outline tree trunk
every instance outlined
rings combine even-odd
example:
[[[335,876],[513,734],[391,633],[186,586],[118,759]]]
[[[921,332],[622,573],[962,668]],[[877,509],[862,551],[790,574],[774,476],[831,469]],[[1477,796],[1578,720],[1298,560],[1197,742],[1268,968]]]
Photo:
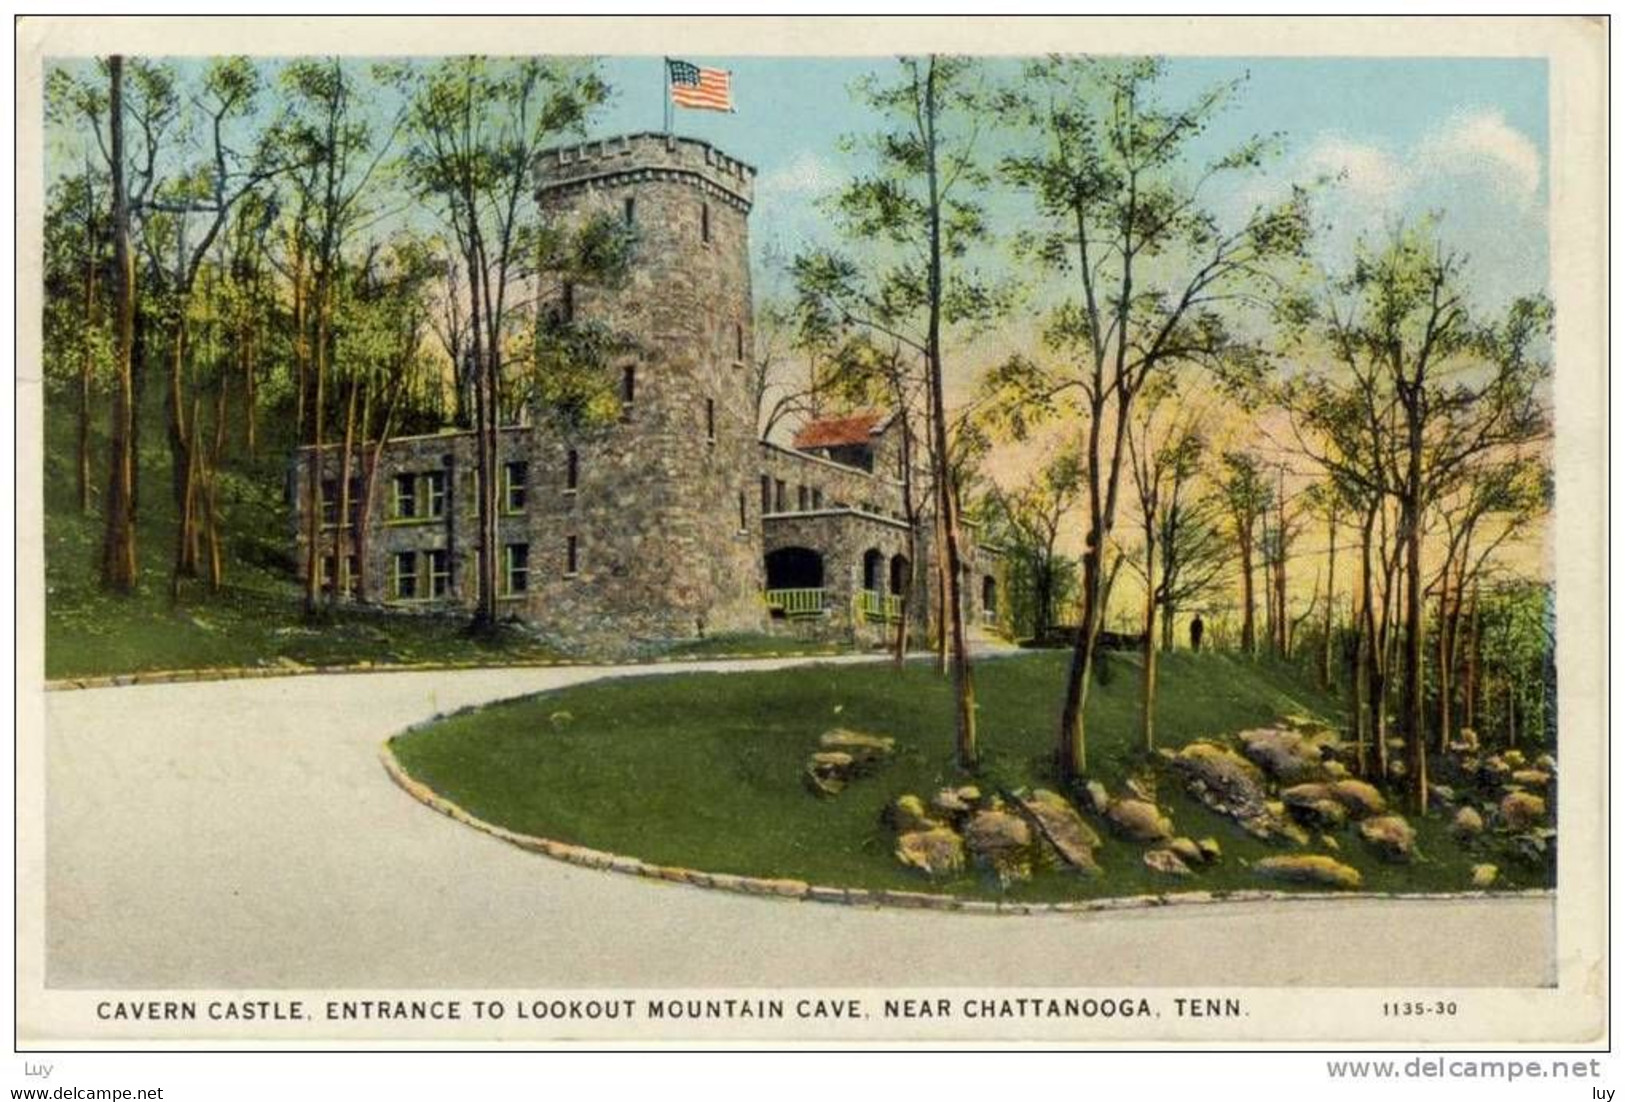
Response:
[[[1478,674],[1481,648],[1479,602],[1479,586],[1475,581],[1468,616],[1469,641],[1467,647],[1464,675],[1463,698],[1464,715],[1463,726],[1477,731],[1477,716]]]
[[[1237,535],[1241,562],[1242,600],[1243,605],[1240,644],[1242,650],[1249,655],[1256,654],[1255,598],[1254,590],[1252,518],[1250,514],[1237,519]]]
[[[1155,581],[1154,529],[1148,522],[1145,526],[1145,555],[1146,589],[1143,618],[1141,698],[1141,721],[1144,750],[1149,755],[1155,751],[1154,709],[1155,703],[1157,649],[1154,640],[1157,600]]]
[[[1423,599],[1420,499],[1422,480],[1422,441],[1420,419],[1414,411],[1408,411],[1408,470],[1402,502],[1401,526],[1405,550],[1405,629],[1402,661],[1405,729],[1410,756],[1412,809],[1415,814],[1425,814],[1428,798],[1427,757],[1422,669],[1423,659]]]
[[[108,61],[110,87],[109,116],[114,248],[115,309],[116,313],[113,394],[110,429],[109,489],[105,503],[101,579],[103,587],[118,594],[127,594],[134,590],[138,576],[134,506],[136,459],[134,447],[135,403],[132,372],[135,306],[135,277],[129,238],[129,218],[124,178],[123,105],[122,92],[123,56],[114,54]]]
[[[351,476],[353,471],[358,381],[353,379],[349,384],[341,451],[338,493],[339,509],[334,539],[334,568],[331,575],[328,598],[330,607],[348,595],[350,583],[348,561],[351,545]]]
[[[323,517],[322,487],[326,464],[323,449],[323,432],[325,396],[328,275],[325,264],[316,273],[313,292],[316,327],[313,370],[313,397],[308,410],[310,424],[311,458],[307,488],[307,536],[304,611],[307,618],[315,618],[320,610],[320,570]],[[298,339],[303,343],[303,333]]]
[[[1334,613],[1336,606],[1336,564],[1337,512],[1335,503],[1329,505],[1328,519],[1327,600],[1322,645],[1320,681],[1322,689],[1330,689],[1333,679],[1333,643]]]
[[[168,423],[167,427],[172,469],[172,490],[177,521],[171,592],[177,592],[183,579],[197,575],[196,535],[193,492],[195,471],[192,443],[193,433],[189,430],[185,398],[186,384],[186,306],[184,292],[178,288],[170,347],[170,368],[167,393]]]
[[[92,464],[90,452],[95,336],[97,325],[97,260],[95,208],[89,167],[87,161],[86,182],[86,261],[84,339],[79,381],[76,462],[77,489],[80,514],[89,514],[91,507]]]

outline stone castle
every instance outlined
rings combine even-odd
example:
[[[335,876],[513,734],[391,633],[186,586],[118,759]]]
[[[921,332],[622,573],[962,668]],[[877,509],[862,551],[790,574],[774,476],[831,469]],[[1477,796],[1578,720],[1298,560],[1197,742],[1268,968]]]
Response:
[[[753,339],[748,230],[755,170],[700,140],[646,132],[547,151],[535,166],[538,202],[562,220],[605,213],[625,219],[637,241],[630,281],[616,292],[571,291],[565,307],[631,335],[633,351],[617,366],[621,418],[608,426],[569,430],[544,414],[500,430],[500,605],[567,651],[621,652],[646,644],[735,632],[786,631],[877,643],[894,626],[903,607],[920,630],[937,614],[930,509],[913,541],[905,510],[900,423],[870,410],[802,425],[789,447],[760,438],[750,357]],[[357,600],[405,609],[443,611],[474,606],[479,546],[473,434],[449,431],[387,441],[380,454],[367,517],[353,491],[346,562],[336,561],[341,463],[336,446],[322,452],[323,541],[319,568]],[[992,622],[997,596],[997,551],[980,545],[967,525],[966,622]],[[911,550],[921,556],[913,596],[903,605]],[[305,486],[313,453],[298,452],[292,473]],[[305,568],[306,518],[296,515],[298,564]],[[913,497],[930,501],[928,481],[916,477]]]

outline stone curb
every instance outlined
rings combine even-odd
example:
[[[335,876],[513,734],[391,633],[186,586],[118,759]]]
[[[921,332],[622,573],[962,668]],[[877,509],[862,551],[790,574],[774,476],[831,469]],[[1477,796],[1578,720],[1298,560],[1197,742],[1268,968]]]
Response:
[[[1222,892],[1198,891],[1052,902],[1017,902],[984,900],[946,894],[887,889],[873,890],[814,885],[795,879],[775,879],[701,871],[677,866],[662,866],[584,846],[522,834],[478,818],[405,772],[387,741],[379,749],[380,762],[392,781],[415,800],[454,820],[526,850],[583,867],[755,896],[847,905],[956,912],[980,915],[1086,914],[1168,906],[1240,902],[1344,900],[1452,900],[1482,898],[1554,897],[1552,890],[1391,893],[1353,892],[1292,892],[1261,890]]]
[[[547,669],[612,665],[617,666],[681,665],[718,661],[843,657],[859,653],[848,650],[832,649],[807,652],[757,652],[688,656],[657,656],[608,662],[591,659],[554,659],[489,663],[483,662],[367,663],[347,665],[268,667],[239,667],[146,671],[110,675],[48,679],[43,683],[46,691],[55,692],[116,687],[342,674],[367,674],[504,669]]]

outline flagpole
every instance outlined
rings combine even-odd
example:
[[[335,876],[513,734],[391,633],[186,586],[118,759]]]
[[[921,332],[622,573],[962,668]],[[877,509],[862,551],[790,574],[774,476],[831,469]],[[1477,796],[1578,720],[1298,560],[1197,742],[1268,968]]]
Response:
[[[662,57],[662,85],[663,125],[664,132],[669,138],[673,127],[670,81],[670,57]]]

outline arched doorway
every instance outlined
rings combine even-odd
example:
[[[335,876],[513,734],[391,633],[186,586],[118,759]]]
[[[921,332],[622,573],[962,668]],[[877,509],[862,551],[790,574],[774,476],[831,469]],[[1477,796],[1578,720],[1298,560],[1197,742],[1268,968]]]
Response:
[[[985,575],[982,580],[981,591],[981,601],[982,615],[985,622],[991,623],[996,619],[997,611],[997,590],[996,579],[990,575]]]
[[[890,593],[894,595],[902,595],[907,588],[909,571],[909,562],[906,556],[902,554],[895,554],[890,561]]]
[[[883,554],[877,548],[872,548],[865,552],[862,560],[863,570],[863,578],[862,589],[873,592],[879,592],[881,588],[885,561]]]

